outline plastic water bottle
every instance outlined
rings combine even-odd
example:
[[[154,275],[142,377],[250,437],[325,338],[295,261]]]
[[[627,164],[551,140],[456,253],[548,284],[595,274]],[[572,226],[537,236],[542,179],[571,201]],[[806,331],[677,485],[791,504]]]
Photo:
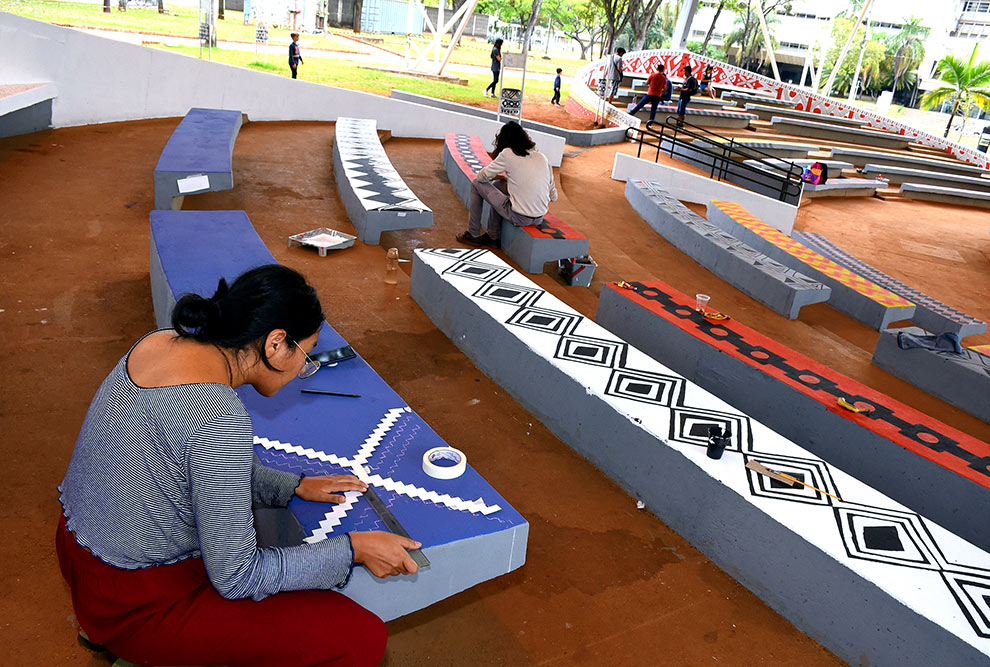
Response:
[[[397,276],[398,272],[399,256],[397,248],[389,248],[386,254],[385,273],[384,282],[387,284],[397,284],[398,280]]]

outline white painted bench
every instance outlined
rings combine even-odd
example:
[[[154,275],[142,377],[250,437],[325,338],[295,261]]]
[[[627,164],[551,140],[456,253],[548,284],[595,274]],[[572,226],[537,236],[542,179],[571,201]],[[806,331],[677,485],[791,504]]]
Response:
[[[986,665],[990,655],[990,602],[990,555],[894,501],[717,398],[572,309],[487,250],[415,250],[410,293],[434,323],[481,369],[563,440],[800,629],[850,663],[885,665]],[[709,428],[731,429],[728,447],[719,461],[705,456]],[[799,485],[789,486],[744,467],[751,461],[788,474],[831,495]]]
[[[907,198],[986,208],[990,208],[990,193],[985,192],[944,186],[909,183],[903,183],[900,188],[900,192]]]
[[[393,167],[378,137],[376,120],[339,117],[336,122],[333,147],[334,171],[338,192],[360,240],[369,244],[379,244],[381,232],[428,227],[433,225],[433,212],[408,187]]]

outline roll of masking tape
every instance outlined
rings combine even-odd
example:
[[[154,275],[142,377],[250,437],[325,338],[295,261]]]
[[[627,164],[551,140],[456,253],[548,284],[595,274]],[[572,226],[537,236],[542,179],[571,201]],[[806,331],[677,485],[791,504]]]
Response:
[[[466,455],[461,451],[451,447],[438,447],[428,450],[423,457],[423,469],[425,473],[434,478],[441,479],[454,479],[463,474],[466,468]]]

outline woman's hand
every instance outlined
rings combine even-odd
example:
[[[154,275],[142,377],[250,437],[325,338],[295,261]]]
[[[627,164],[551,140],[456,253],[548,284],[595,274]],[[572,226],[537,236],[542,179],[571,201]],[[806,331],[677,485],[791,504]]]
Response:
[[[341,503],[346,499],[341,493],[348,491],[365,492],[368,487],[366,483],[356,477],[348,475],[332,475],[326,476],[303,477],[294,494],[306,501]]]
[[[402,574],[413,574],[417,572],[418,567],[406,550],[420,548],[422,544],[405,537],[386,532],[376,531],[368,532],[352,532],[350,536],[355,562],[364,564],[373,575],[380,578]]]

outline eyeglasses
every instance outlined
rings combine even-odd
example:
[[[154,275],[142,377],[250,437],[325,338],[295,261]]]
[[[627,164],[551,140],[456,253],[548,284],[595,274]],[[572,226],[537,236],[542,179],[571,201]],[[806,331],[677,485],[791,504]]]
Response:
[[[321,363],[313,359],[306,352],[294,339],[292,342],[300,351],[302,351],[305,357],[305,363],[297,375],[297,377],[301,379],[310,377],[318,371]]]

